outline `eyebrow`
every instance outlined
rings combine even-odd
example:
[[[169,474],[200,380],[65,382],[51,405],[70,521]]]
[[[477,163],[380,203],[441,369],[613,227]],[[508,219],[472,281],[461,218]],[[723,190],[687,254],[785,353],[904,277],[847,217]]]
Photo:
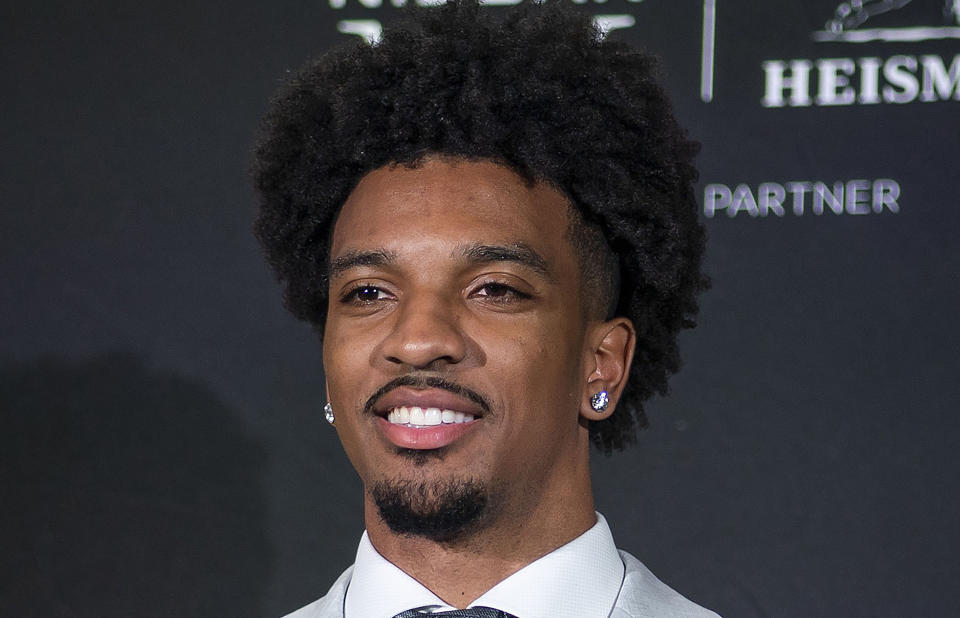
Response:
[[[464,247],[461,251],[461,255],[473,264],[483,264],[501,262],[511,262],[528,268],[552,281],[554,277],[543,257],[526,243],[515,243],[507,245],[493,245],[475,244]],[[396,252],[380,249],[349,251],[330,261],[328,278],[333,279],[353,268],[364,266],[382,267],[396,262],[398,258]]]
[[[470,261],[477,264],[500,262],[512,262],[528,268],[550,280],[554,279],[545,259],[531,247],[523,242],[507,245],[471,245],[463,249],[462,255]]]
[[[358,251],[351,251],[337,257],[330,262],[328,273],[328,278],[333,279],[350,269],[362,266],[383,266],[396,261],[397,257],[396,253],[380,249],[382,250]]]

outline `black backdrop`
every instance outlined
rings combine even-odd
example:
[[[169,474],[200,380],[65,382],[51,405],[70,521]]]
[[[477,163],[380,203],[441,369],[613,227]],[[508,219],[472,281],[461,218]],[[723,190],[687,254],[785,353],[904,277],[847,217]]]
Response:
[[[278,616],[318,597],[352,557],[361,527],[359,485],[323,415],[321,349],[308,327],[289,319],[249,232],[255,204],[246,175],[250,137],[269,96],[288,70],[330,45],[395,14],[394,4],[352,0],[247,2],[4,2],[0,31],[3,90],[0,123],[0,400],[3,412],[0,613],[11,616]],[[960,19],[943,0],[863,3],[875,14],[863,23],[828,29],[840,3],[730,0],[611,0],[582,4],[594,14],[613,15],[611,35],[638,43],[662,55],[679,116],[704,146],[700,160],[713,289],[703,299],[701,327],[683,338],[686,366],[673,382],[673,395],[651,404],[652,427],[631,451],[593,462],[599,508],[610,520],[617,540],[678,590],[727,616],[957,616],[958,421],[958,163],[960,156]]]

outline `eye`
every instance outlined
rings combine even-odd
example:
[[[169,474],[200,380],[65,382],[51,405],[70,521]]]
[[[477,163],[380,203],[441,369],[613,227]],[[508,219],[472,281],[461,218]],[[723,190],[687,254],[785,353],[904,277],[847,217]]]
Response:
[[[391,299],[392,295],[379,287],[371,285],[360,285],[351,289],[341,298],[341,302],[351,304],[361,304],[361,305],[374,303],[379,301]]]
[[[499,282],[494,281],[484,283],[474,290],[473,295],[498,302],[507,302],[531,298],[529,294],[524,293],[509,285]]]

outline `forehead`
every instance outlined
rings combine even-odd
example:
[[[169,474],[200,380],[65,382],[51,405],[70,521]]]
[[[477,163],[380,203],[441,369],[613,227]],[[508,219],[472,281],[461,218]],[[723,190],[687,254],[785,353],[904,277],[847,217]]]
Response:
[[[565,196],[545,183],[530,184],[511,170],[494,162],[430,157],[419,167],[387,166],[368,173],[348,197],[336,221],[331,246],[331,257],[345,252],[374,248],[398,253],[440,245],[495,244],[524,244],[532,247],[550,262],[565,262],[572,257],[573,249],[568,237],[570,206]]]

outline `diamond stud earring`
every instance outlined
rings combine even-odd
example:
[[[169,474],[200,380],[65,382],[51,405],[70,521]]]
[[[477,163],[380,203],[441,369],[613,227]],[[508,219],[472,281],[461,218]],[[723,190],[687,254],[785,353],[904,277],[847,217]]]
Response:
[[[335,418],[332,406],[330,402],[327,402],[323,408],[325,418],[329,424],[333,425]]]
[[[602,413],[607,408],[609,401],[609,397],[607,391],[603,390],[593,395],[590,400],[590,405],[593,410],[598,413]]]

